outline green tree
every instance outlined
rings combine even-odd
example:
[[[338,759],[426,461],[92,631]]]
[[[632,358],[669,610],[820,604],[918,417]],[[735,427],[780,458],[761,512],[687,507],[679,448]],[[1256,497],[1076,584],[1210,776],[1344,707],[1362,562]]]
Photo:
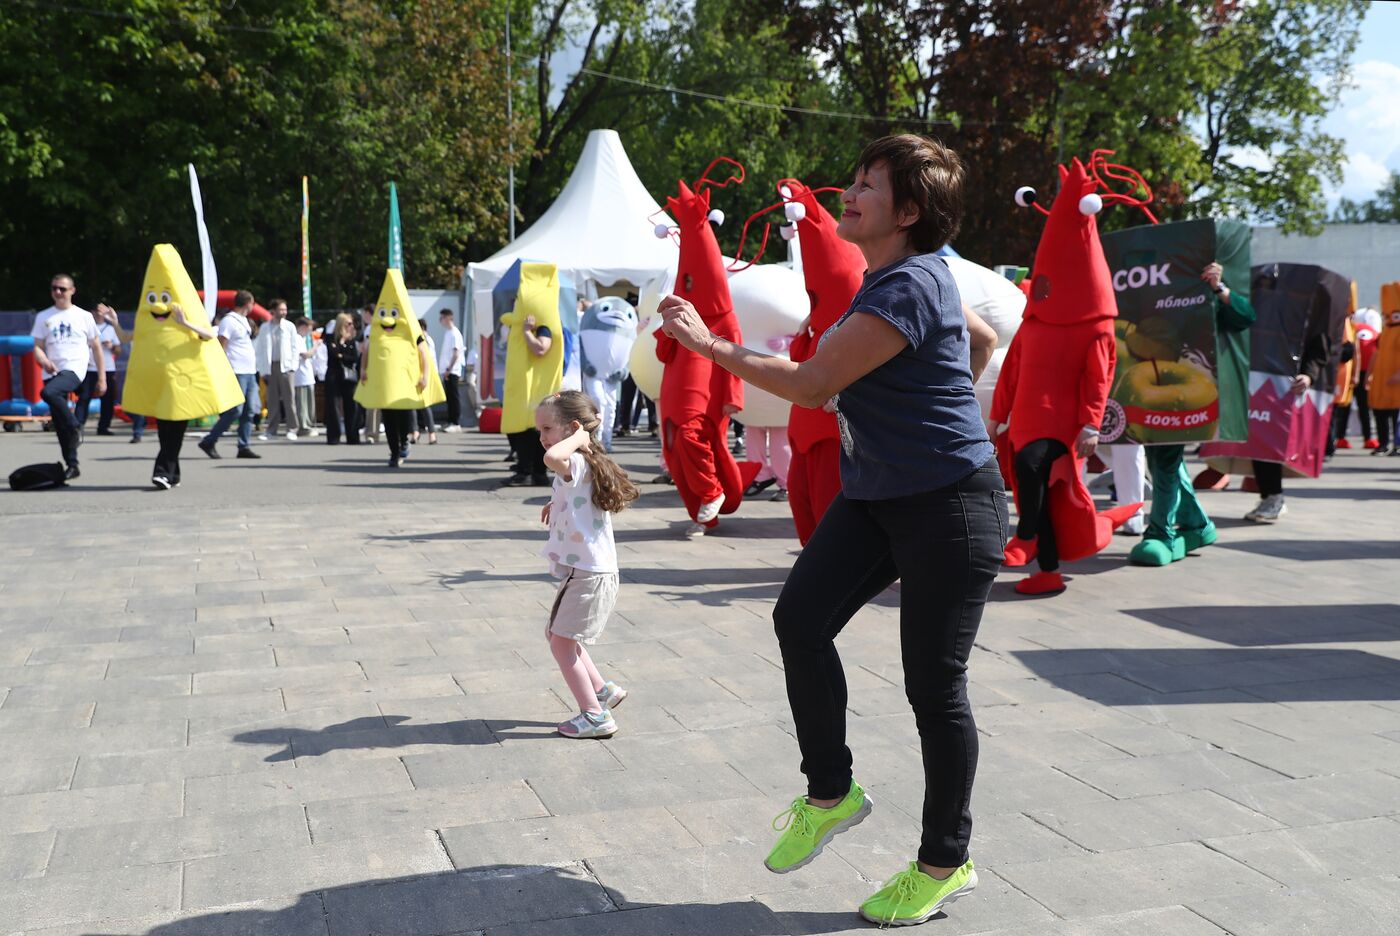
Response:
[[[1349,79],[1348,65],[1367,5],[1363,0],[1261,0],[1249,3],[1212,0],[1151,0],[1115,4],[1111,37],[1101,56],[1065,79],[1062,146],[1073,153],[1101,145],[1118,150],[1119,157],[1144,172],[1167,219],[1216,215],[1277,223],[1283,230],[1315,233],[1325,216],[1324,181],[1339,182],[1343,157],[1341,141],[1324,133],[1319,126]],[[1137,223],[1136,219],[1107,218],[1108,224]]]
[[[193,268],[198,250],[188,200],[187,161],[198,167],[222,283],[252,288],[258,295],[296,295],[299,278],[300,176],[311,178],[313,294],[326,306],[359,303],[377,294],[385,265],[386,184],[398,181],[404,213],[407,276],[414,285],[454,285],[472,244],[499,242],[505,230],[505,187],[496,170],[521,131],[503,121],[506,74],[498,37],[504,8],[493,0],[245,0],[235,6],[211,0],[91,0],[88,8],[0,4],[0,297],[0,306],[23,307],[43,301],[34,291],[53,270],[73,268],[89,301],[105,295],[128,306],[153,243],[172,241]],[[33,55],[35,36],[62,37]]]
[[[1372,198],[1362,202],[1356,202],[1345,197],[1341,198],[1331,220],[1342,223],[1400,223],[1400,173],[1392,171],[1387,180]]]

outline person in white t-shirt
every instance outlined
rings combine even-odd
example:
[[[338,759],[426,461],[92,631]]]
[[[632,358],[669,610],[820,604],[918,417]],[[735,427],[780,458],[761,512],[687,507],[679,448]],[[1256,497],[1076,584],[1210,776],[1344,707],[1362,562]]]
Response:
[[[68,396],[81,388],[90,361],[95,362],[95,395],[100,397],[107,393],[105,360],[95,320],[88,311],[71,304],[76,291],[74,279],[69,274],[56,274],[51,280],[50,289],[54,305],[37,315],[31,334],[34,339],[36,360],[47,376],[40,397],[47,404],[66,467],[65,478],[70,480],[80,476],[77,449],[81,443],[80,424],[68,407]]]
[[[301,361],[302,348],[294,324],[287,320],[287,302],[281,299],[274,299],[267,307],[273,318],[260,329],[255,344],[258,373],[264,377],[267,389],[267,424],[259,439],[263,441],[276,436],[285,411],[286,437],[290,440],[297,439],[298,418],[292,378]]]
[[[210,458],[222,458],[215,447],[219,439],[237,417],[239,423],[237,458],[261,458],[251,447],[251,432],[254,419],[261,406],[258,391],[258,377],[251,325],[247,317],[254,305],[254,296],[248,290],[240,290],[234,294],[234,309],[220,319],[217,328],[217,337],[223,347],[244,396],[244,401],[221,414],[217,422],[197,445]]]
[[[619,586],[619,574],[611,514],[626,508],[640,494],[623,469],[604,452],[599,435],[601,421],[595,403],[579,390],[566,390],[546,398],[536,410],[535,423],[545,449],[544,463],[554,474],[552,497],[541,513],[541,521],[549,525],[549,537],[542,554],[550,562],[552,574],[560,580],[546,632],[553,656],[580,708],[580,714],[558,726],[559,734],[574,738],[608,738],[618,730],[611,711],[627,697],[626,690],[602,678],[584,646],[594,642],[601,633],[615,605]]]
[[[98,329],[99,341],[103,348],[106,378],[106,384],[114,391],[100,395],[99,406],[109,412],[114,408],[116,398],[114,377],[115,359],[109,340],[116,337],[106,321],[104,311],[113,311],[105,303],[99,302],[91,314]],[[95,392],[99,368],[96,360],[90,353],[87,368],[73,410],[80,429],[85,429],[92,411],[91,404],[97,396]]]
[[[316,352],[316,344],[311,335],[313,320],[308,316],[303,316],[296,321],[296,345],[299,350],[299,362],[292,379],[295,398],[296,435],[303,437],[314,437],[320,435],[314,426],[315,409],[314,396],[316,380],[314,359]]]
[[[99,339],[103,347],[106,367],[106,383],[109,391],[101,397],[101,407],[96,432],[99,436],[115,435],[110,428],[115,414],[116,393],[116,371],[123,345],[129,344],[131,335],[121,327],[116,312],[104,303],[99,303],[94,310],[94,316],[98,323]]]
[[[456,432],[460,429],[461,413],[460,384],[464,362],[464,342],[462,334],[455,324],[453,311],[444,308],[440,313],[440,322],[444,333],[442,346],[439,353],[438,364],[446,394],[447,418],[446,432]]]

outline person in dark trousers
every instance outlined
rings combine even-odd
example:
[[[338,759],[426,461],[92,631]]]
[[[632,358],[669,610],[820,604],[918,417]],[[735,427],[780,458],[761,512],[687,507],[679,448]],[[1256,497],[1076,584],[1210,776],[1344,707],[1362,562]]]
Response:
[[[544,450],[538,429],[533,427],[507,435],[515,458],[514,474],[504,482],[503,486],[547,486],[551,484],[544,460]],[[537,357],[543,357],[550,349],[553,339],[551,330],[546,326],[536,325],[534,315],[526,316],[523,326],[525,342],[529,353]]]
[[[860,608],[900,579],[900,626],[905,687],[922,746],[926,785],[918,856],[861,906],[861,915],[880,924],[919,924],[977,886],[968,852],[972,823],[970,807],[979,742],[967,694],[967,663],[990,589],[1000,567],[1008,522],[1004,485],[972,386],[991,355],[995,334],[965,314],[952,273],[933,252],[951,240],[962,216],[964,168],[956,153],[922,136],[902,135],[878,139],[861,152],[853,185],[844,192],[839,235],[861,248],[870,269],[844,317],[827,332],[813,357],[801,363],[758,353],[710,333],[693,306],[678,296],[666,296],[658,307],[666,334],[747,382],[803,407],[820,407],[834,399],[842,438],[841,491],[794,564],[773,613],[807,789],[775,823],[783,832],[764,864],[775,873],[792,872],[813,860],[834,835],[860,822],[871,811],[871,799],[854,779],[846,733],[847,686],[834,640]]]
[[[66,467],[65,478],[70,481],[80,476],[78,448],[81,443],[81,423],[69,408],[68,397],[82,387],[90,362],[95,362],[94,394],[100,397],[107,392],[105,362],[95,319],[89,312],[73,304],[72,300],[76,290],[74,279],[67,274],[58,274],[51,278],[50,292],[54,305],[38,314],[31,331],[35,344],[35,358],[45,375],[41,398],[49,407],[51,420]]]
[[[132,336],[122,328],[115,311],[105,303],[99,303],[94,310],[94,316],[98,323],[99,339],[104,349],[108,392],[101,397],[101,405],[96,434],[100,436],[116,435],[111,429],[117,396],[116,389],[116,367],[123,345],[129,345]]]
[[[157,420],[157,432],[159,447],[153,468],[152,483],[155,488],[165,491],[180,485],[181,473],[179,458],[189,420],[163,419]],[[189,321],[180,305],[172,304],[171,309],[175,323],[193,333],[200,341],[214,340],[217,336],[214,330],[201,327]]]
[[[342,312],[332,321],[323,335],[327,353],[327,364],[325,388],[327,443],[331,445],[339,444],[343,438],[346,444],[359,444],[358,417],[354,395],[358,380],[359,355],[356,326],[352,314]]]
[[[447,417],[445,432],[457,432],[461,423],[461,381],[465,360],[465,346],[462,333],[455,324],[453,311],[444,308],[440,313],[440,324],[443,330],[443,343],[438,355],[438,365],[446,395]]]
[[[1301,396],[1315,386],[1325,386],[1325,372],[1331,358],[1332,341],[1326,330],[1328,310],[1324,301],[1315,303],[1308,325],[1308,334],[1291,388],[1293,394]],[[1255,507],[1243,516],[1245,520],[1258,523],[1276,522],[1287,510],[1283,493],[1283,464],[1279,462],[1253,460],[1253,471],[1261,500]]]

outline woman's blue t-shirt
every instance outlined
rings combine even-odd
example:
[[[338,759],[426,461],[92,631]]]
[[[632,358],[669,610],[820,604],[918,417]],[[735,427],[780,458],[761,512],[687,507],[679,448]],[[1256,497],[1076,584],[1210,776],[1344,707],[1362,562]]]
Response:
[[[874,314],[896,328],[909,343],[899,354],[843,389],[836,399],[842,447],[841,473],[844,496],[858,500],[884,500],[930,491],[958,482],[986,463],[994,455],[974,392],[969,357],[969,338],[957,284],[943,259],[931,254],[911,256],[868,274],[837,328],[854,313]]]

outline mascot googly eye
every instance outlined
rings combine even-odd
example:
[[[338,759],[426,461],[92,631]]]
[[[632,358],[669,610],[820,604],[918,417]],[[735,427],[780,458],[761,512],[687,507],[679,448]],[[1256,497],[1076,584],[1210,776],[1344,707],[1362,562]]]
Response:
[[[654,229],[655,236],[659,239],[664,239],[668,237],[670,233],[670,229],[669,226],[663,223],[657,223]]]
[[[797,231],[795,223],[780,225],[778,229],[783,240],[788,241],[792,240],[797,235]]]
[[[799,202],[790,202],[785,205],[784,211],[786,218],[789,222],[798,222],[804,219],[806,215],[806,210],[805,205]]]
[[[1097,193],[1091,193],[1084,196],[1079,200],[1078,207],[1080,213],[1087,216],[1099,214],[1103,207],[1103,200]]]
[[[1032,206],[1037,201],[1037,192],[1032,186],[1023,186],[1017,189],[1014,199],[1016,204],[1020,207],[1027,208]]]
[[[707,216],[707,220],[711,223],[717,226],[722,226],[725,220],[725,213],[721,210],[717,208],[711,210]]]

